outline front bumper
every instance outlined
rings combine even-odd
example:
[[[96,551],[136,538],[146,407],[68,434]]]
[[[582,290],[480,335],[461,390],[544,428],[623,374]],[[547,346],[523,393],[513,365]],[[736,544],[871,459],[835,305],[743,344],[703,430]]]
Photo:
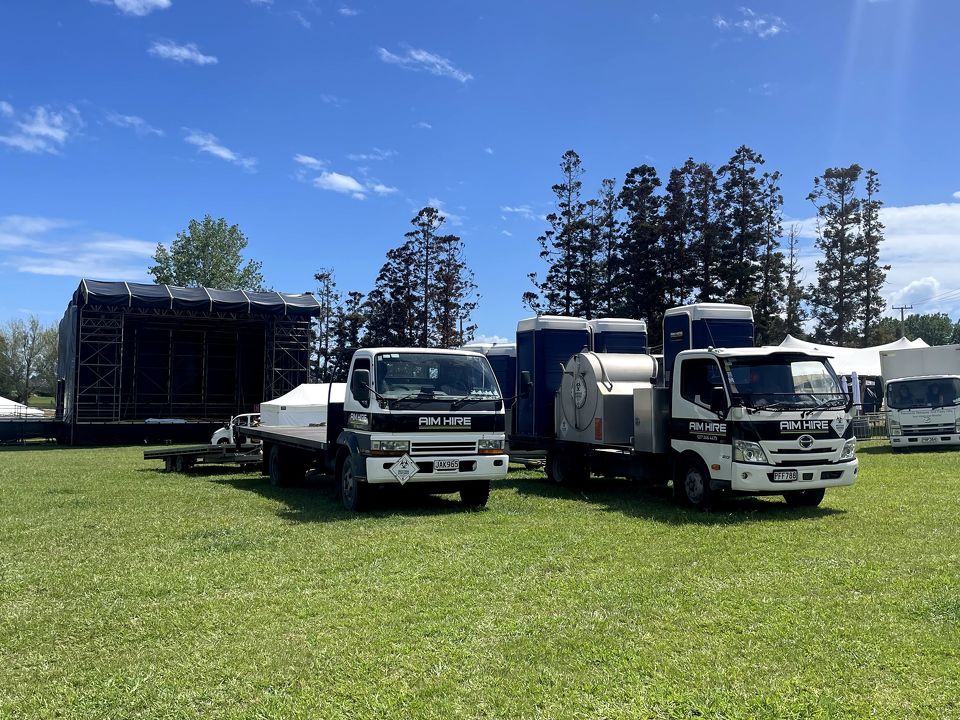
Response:
[[[471,455],[459,457],[459,468],[452,470],[434,470],[434,460],[450,461],[450,457],[417,456],[413,458],[420,470],[408,480],[406,484],[419,483],[440,483],[444,482],[459,483],[471,481],[496,480],[504,478],[507,474],[509,459],[507,454],[500,455]],[[372,484],[401,484],[390,471],[393,464],[398,461],[399,457],[367,457],[366,462],[366,481]]]
[[[960,445],[960,434],[952,433],[954,434],[946,433],[934,435],[912,435],[890,436],[891,446],[898,449],[903,448],[907,448],[928,447],[942,445],[946,446],[955,445]]]
[[[760,465],[733,462],[731,469],[731,489],[735,491],[778,493],[800,490],[826,488],[853,484],[857,476],[859,461],[855,459],[849,462],[795,467],[787,465]],[[798,479],[794,481],[773,481],[774,472],[790,471],[796,470]]]

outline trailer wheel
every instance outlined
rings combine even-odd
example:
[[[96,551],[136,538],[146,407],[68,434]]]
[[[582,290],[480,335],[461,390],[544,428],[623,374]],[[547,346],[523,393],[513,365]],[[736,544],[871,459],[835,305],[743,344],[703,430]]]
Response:
[[[553,450],[548,452],[546,460],[546,471],[547,477],[552,483],[563,485],[573,485],[583,483],[590,476],[585,457],[577,457],[574,452],[562,450]]]
[[[285,487],[289,482],[288,474],[290,469],[282,452],[279,446],[275,445],[271,447],[268,459],[268,473],[271,485],[275,487]]]
[[[478,508],[486,506],[489,498],[490,490],[490,480],[486,481],[478,481],[469,483],[462,486],[460,490],[460,497],[463,505],[470,507]]]
[[[182,473],[188,466],[184,457],[178,454],[175,459],[175,472]]]
[[[218,438],[217,445],[221,445],[220,446],[229,444],[229,439],[224,437],[219,439]]]
[[[699,459],[690,458],[682,461],[680,465],[679,471],[674,479],[674,496],[679,504],[708,510],[715,495],[710,486],[710,475]]]
[[[355,512],[360,512],[366,509],[369,489],[366,483],[360,481],[356,478],[352,457],[344,459],[340,474],[341,501],[345,509]]]
[[[819,489],[811,489],[784,493],[784,498],[787,504],[793,507],[814,507],[819,506],[823,499],[825,494],[825,489],[821,488]]]

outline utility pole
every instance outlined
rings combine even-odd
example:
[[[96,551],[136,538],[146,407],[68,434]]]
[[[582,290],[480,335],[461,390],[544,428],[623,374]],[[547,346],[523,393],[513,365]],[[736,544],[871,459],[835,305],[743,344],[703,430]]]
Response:
[[[910,306],[895,306],[890,309],[901,311],[901,326],[900,324],[901,337],[905,337],[904,328],[904,314],[906,310],[914,309],[912,305]]]

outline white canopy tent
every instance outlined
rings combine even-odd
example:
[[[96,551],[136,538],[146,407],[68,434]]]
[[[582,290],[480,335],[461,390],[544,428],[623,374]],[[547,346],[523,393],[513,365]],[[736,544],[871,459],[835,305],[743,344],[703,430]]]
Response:
[[[302,384],[280,397],[270,401],[261,403],[260,410],[261,424],[267,426],[293,426],[304,427],[326,423],[328,402],[344,403],[346,384],[342,383],[323,384]]]
[[[866,348],[849,348],[818,344],[800,340],[788,334],[785,339],[781,342],[780,347],[801,350],[810,350],[822,353],[830,356],[831,364],[839,376],[848,376],[854,373],[861,377],[881,376],[880,351],[913,348],[929,347],[922,339],[912,341],[902,338],[894,342]]]
[[[0,396],[0,418],[36,418],[45,416],[42,410],[28,407],[22,404]]]

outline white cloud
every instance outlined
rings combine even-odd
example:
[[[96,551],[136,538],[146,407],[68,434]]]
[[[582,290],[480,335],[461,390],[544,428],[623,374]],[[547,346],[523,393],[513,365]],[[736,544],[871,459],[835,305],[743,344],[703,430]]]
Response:
[[[358,15],[359,11],[355,9],[345,6],[341,6],[337,12],[342,16],[352,17]]]
[[[397,155],[398,153],[393,150],[382,150],[375,147],[369,153],[349,154],[346,157],[352,161],[358,162],[365,161],[379,161],[388,159]]]
[[[956,191],[958,192],[954,192],[952,195],[955,199],[960,200],[960,191]]]
[[[310,29],[312,27],[312,23],[298,10],[294,10],[289,12],[290,16],[294,18],[300,25],[306,29]]]
[[[303,154],[296,154],[293,158],[295,162],[308,168],[315,170],[320,169],[326,165],[326,162],[315,157]]]
[[[55,218],[36,216],[11,215],[0,217],[0,264],[20,272],[37,275],[84,277],[130,280],[147,280],[148,259],[153,255],[157,244],[112,233],[96,231],[76,231],[77,223]]]
[[[932,204],[881,208],[880,219],[885,226],[884,239],[880,247],[881,262],[891,265],[884,294],[890,315],[892,305],[913,304],[915,313],[945,312],[955,318],[960,317],[960,292],[938,299],[933,296],[960,288],[960,255],[955,251],[960,243],[960,203],[938,203]],[[809,283],[816,280],[814,262],[822,256],[814,247],[802,255]],[[812,238],[816,237],[816,220],[811,218],[799,221],[802,237]]]
[[[265,6],[273,6],[273,0],[249,0],[250,3],[254,5]]]
[[[395,187],[387,186],[381,183],[375,183],[371,185],[370,184],[369,189],[376,193],[380,195],[389,195],[398,192],[398,189]]]
[[[232,163],[249,171],[254,171],[257,163],[255,158],[245,157],[222,145],[216,136],[199,130],[184,128],[186,134],[184,141],[197,147],[199,152],[206,153]]]
[[[501,230],[501,234],[508,237],[513,237],[513,233],[509,231],[504,229],[505,230]]]
[[[535,220],[537,218],[532,209],[529,205],[524,204],[519,206],[501,206],[500,209],[503,213],[513,214],[528,220]]]
[[[413,125],[413,129],[419,129],[430,130],[434,127],[432,125],[424,121],[419,121]]]
[[[141,17],[147,15],[155,10],[166,9],[171,6],[171,0],[90,0],[96,4],[112,5],[123,14]]]
[[[463,225],[463,218],[462,216],[447,209],[444,201],[434,197],[430,197],[427,202],[427,205],[435,208],[445,217],[447,222],[452,226],[456,226],[458,227]]]
[[[354,178],[351,176],[329,171],[325,171],[313,180],[313,184],[318,188],[344,194],[348,194],[355,199],[365,199],[366,188]]]
[[[484,148],[484,152],[489,155],[494,155],[494,150],[490,147],[489,146]]]
[[[483,334],[479,335],[475,335],[474,339],[466,346],[481,344],[505,344],[514,342],[511,339],[496,335],[488,335]]]
[[[5,101],[0,101],[0,115],[4,116],[9,117],[13,116],[14,112],[13,106],[9,103]]]
[[[322,93],[319,97],[323,103],[338,107],[342,106],[345,101],[341,98],[335,95],[327,93]]]
[[[747,7],[739,7],[740,19],[729,19],[722,16],[714,16],[713,23],[719,30],[725,30],[734,27],[747,34],[755,35],[763,39],[774,37],[787,29],[787,24],[781,17],[771,14],[759,14]]]
[[[199,65],[217,64],[218,60],[216,56],[203,54],[193,42],[182,45],[170,40],[154,41],[147,53],[157,57],[181,63],[193,63]]]
[[[57,111],[43,106],[34,108],[28,113],[15,120],[13,129],[0,136],[0,143],[27,152],[57,154],[70,137],[74,133],[83,125],[79,112],[72,105],[63,111]],[[9,113],[2,113],[7,117],[15,117],[12,106]]]
[[[400,55],[395,54],[381,47],[378,51],[378,55],[383,62],[397,65],[409,70],[426,72],[438,76],[449,77],[461,83],[465,83],[474,78],[471,74],[454,66],[450,60],[422,49],[408,48]]]
[[[112,112],[107,115],[108,122],[119,127],[133,129],[137,135],[141,136],[154,135],[161,136],[165,135],[163,131],[151,125],[142,118],[132,115],[123,115]]]
[[[749,89],[750,94],[760,95],[766,97],[772,97],[777,91],[778,87],[776,83],[772,82],[763,82],[758,85],[754,86]]]

